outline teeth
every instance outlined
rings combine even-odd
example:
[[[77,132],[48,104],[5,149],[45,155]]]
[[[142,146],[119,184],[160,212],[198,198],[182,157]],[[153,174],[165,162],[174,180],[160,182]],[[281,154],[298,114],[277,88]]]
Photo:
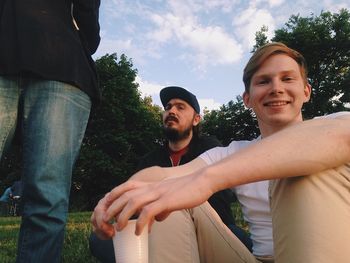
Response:
[[[285,101],[278,101],[274,102],[269,102],[264,105],[271,106],[278,106],[285,105],[288,103]]]

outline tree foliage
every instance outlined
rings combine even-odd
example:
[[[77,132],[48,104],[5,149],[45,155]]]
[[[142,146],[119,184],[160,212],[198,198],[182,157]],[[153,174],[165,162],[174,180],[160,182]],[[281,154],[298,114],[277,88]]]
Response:
[[[202,131],[207,134],[214,135],[221,141],[224,146],[228,145],[231,141],[236,140],[244,140],[256,138],[260,134],[257,126],[257,122],[250,110],[246,109],[243,103],[242,97],[238,96],[235,102],[231,100],[228,104],[221,106],[220,110],[213,110],[204,115],[204,119],[202,127]]]
[[[268,27],[264,25],[263,25],[259,31],[255,33],[255,42],[256,42],[253,48],[252,52],[254,52],[260,47],[268,43],[268,38],[266,34],[268,31]]]
[[[284,27],[275,31],[275,35],[271,40],[282,42],[303,54],[307,61],[309,73],[309,81],[312,87],[312,94],[310,102],[304,106],[304,116],[308,118],[343,110],[349,110],[350,94],[350,16],[349,10],[343,9],[338,13],[323,12],[318,16],[312,15],[309,17],[301,17],[298,15],[292,15]],[[259,45],[259,39],[257,39],[257,45]]]
[[[86,205],[85,209],[92,209],[99,198],[113,187],[127,180],[132,175],[139,158],[155,146],[161,133],[160,108],[152,105],[152,101],[150,97],[142,99],[138,90],[138,85],[135,81],[137,70],[132,68],[133,64],[125,55],[121,55],[119,61],[116,54],[109,55],[107,54],[96,61],[97,70],[100,78],[100,88],[102,95],[101,102],[92,113],[83,143],[79,159],[74,170],[72,194],[72,201],[73,207],[79,207],[80,211]]]

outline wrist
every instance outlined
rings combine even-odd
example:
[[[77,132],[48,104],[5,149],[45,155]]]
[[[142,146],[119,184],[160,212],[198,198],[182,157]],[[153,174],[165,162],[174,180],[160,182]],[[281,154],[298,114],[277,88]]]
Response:
[[[199,171],[198,176],[200,177],[201,183],[207,190],[210,194],[209,196],[210,196],[216,192],[221,191],[219,190],[226,189],[221,186],[221,182],[218,179],[217,172],[210,166],[208,166]]]

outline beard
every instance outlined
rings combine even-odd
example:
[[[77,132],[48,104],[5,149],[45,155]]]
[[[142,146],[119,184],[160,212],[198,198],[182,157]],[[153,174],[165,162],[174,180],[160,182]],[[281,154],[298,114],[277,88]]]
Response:
[[[163,127],[163,131],[166,138],[171,142],[176,142],[189,137],[192,129],[192,127],[189,127],[182,131],[180,131],[176,129],[169,127]]]

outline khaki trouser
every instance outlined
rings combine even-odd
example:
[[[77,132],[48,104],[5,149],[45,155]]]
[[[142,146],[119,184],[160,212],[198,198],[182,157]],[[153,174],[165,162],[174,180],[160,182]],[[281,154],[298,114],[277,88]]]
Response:
[[[152,227],[152,231],[149,237],[149,249],[150,263],[200,263],[243,263],[273,262],[273,260],[257,260],[254,256],[226,226],[212,207],[207,202],[202,205],[192,209],[179,211],[172,213],[164,222],[155,222]]]
[[[273,181],[270,186],[271,206],[273,221],[273,227],[275,251],[275,262],[282,263],[335,263],[350,262],[350,163],[337,168],[328,170],[321,173],[307,176],[297,177]]]
[[[350,163],[346,165],[317,174],[272,181],[270,190],[275,250],[275,263],[334,263],[350,262]],[[204,263],[249,262],[273,262],[273,259],[265,259],[255,258],[224,224],[209,204],[206,203],[198,207],[173,213],[163,222],[155,223],[150,236],[150,263],[157,263],[191,263],[200,262]]]

